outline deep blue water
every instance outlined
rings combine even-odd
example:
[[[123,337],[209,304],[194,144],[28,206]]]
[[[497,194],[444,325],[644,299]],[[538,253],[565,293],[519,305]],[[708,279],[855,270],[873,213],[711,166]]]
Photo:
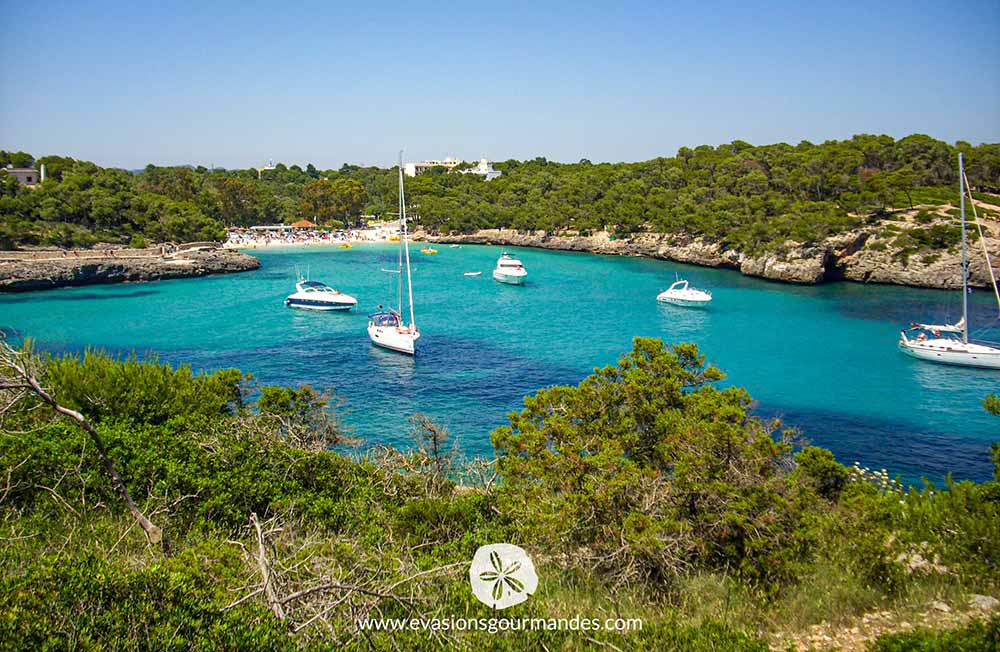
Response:
[[[842,462],[885,468],[911,482],[924,475],[937,482],[949,471],[957,478],[983,480],[990,476],[989,443],[1000,438],[1000,419],[986,414],[979,402],[989,391],[1000,392],[1000,372],[938,366],[910,359],[896,350],[899,329],[913,320],[955,320],[960,312],[959,293],[851,284],[799,287],[747,278],[737,273],[652,260],[536,250],[515,250],[530,272],[524,288],[494,283],[490,275],[499,247],[440,247],[438,256],[414,253],[415,316],[422,334],[415,360],[370,346],[366,332],[367,313],[394,300],[393,277],[378,270],[396,265],[394,246],[368,245],[346,250],[331,248],[258,251],[262,269],[244,274],[133,285],[99,286],[0,296],[0,329],[36,338],[44,349],[73,352],[91,345],[117,351],[157,352],[162,359],[203,369],[238,367],[268,384],[311,383],[347,399],[344,419],[364,441],[408,445],[406,416],[420,410],[447,424],[469,454],[489,453],[489,433],[532,392],[545,385],[577,383],[596,366],[615,363],[635,336],[658,336],[669,342],[694,341],[729,375],[725,382],[745,386],[758,401],[759,415],[780,415],[812,442],[832,449]],[[358,297],[359,307],[350,313],[318,313],[286,308],[281,301],[293,290],[296,268]],[[657,305],[655,295],[673,281],[676,272],[714,293],[713,307],[704,311]],[[1000,340],[1000,324],[989,294],[972,295],[972,321],[980,336]],[[483,271],[481,277],[463,277],[463,271]]]

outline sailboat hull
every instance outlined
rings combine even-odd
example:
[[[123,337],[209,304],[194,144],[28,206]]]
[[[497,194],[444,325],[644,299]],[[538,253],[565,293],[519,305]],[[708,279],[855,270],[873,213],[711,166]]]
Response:
[[[1000,370],[1000,349],[993,347],[970,343],[966,345],[949,340],[928,340],[924,342],[917,342],[905,339],[900,341],[899,347],[902,352],[910,356],[921,360],[948,365],[994,369]]]
[[[368,327],[368,332],[371,342],[380,347],[408,355],[415,355],[415,344],[420,336],[420,332],[410,332],[409,329],[403,329],[393,326],[380,326],[370,323]]]

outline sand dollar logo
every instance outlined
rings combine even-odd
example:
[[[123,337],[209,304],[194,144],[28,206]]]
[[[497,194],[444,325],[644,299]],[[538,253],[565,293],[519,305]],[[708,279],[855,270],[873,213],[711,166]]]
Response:
[[[493,609],[503,609],[526,601],[537,589],[538,579],[532,560],[522,548],[511,544],[491,544],[480,547],[475,553],[469,572],[472,590],[477,599]]]

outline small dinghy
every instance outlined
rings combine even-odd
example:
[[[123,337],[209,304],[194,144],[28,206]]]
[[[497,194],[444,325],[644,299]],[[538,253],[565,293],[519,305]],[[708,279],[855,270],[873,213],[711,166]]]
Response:
[[[712,295],[708,291],[690,287],[687,280],[678,280],[666,290],[660,293],[657,297],[658,302],[687,307],[705,307],[712,301]]]
[[[465,271],[464,276],[469,277],[474,277],[479,276],[483,273],[480,271],[476,271],[474,272],[466,272]]]

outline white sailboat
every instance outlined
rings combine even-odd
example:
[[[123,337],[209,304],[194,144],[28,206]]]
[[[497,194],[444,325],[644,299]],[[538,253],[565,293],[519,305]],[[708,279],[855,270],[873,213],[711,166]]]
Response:
[[[400,152],[399,163],[399,190],[400,236],[399,265],[397,270],[383,270],[398,274],[398,309],[381,310],[369,316],[368,333],[371,340],[375,345],[409,355],[415,355],[415,345],[420,336],[414,320],[413,295],[407,232],[406,210],[403,179],[402,152]],[[402,292],[404,259],[405,263],[409,310],[409,326],[403,320]]]
[[[899,343],[900,350],[908,355],[922,360],[944,364],[993,369],[1000,369],[1000,344],[991,342],[969,341],[968,301],[968,267],[965,210],[965,196],[968,185],[964,174],[962,153],[959,153],[959,171],[962,237],[962,271],[963,289],[962,318],[955,324],[933,324],[913,323],[909,329],[902,331]],[[1000,305],[1000,293],[997,289],[997,282],[976,213],[976,222],[990,274],[993,281],[994,292]],[[909,338],[908,334],[917,333],[915,337]],[[975,214],[975,203],[972,208]]]

